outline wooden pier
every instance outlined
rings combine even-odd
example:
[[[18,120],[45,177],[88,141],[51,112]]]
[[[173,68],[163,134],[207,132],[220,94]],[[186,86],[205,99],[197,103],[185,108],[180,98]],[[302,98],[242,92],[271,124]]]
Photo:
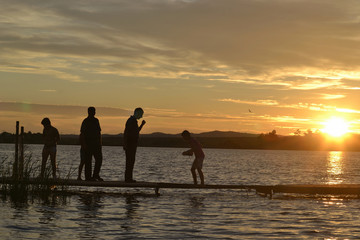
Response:
[[[147,182],[139,182],[129,183],[122,181],[86,181],[67,179],[58,179],[54,180],[52,179],[42,180],[37,178],[33,178],[21,180],[15,180],[11,177],[0,178],[0,184],[32,184],[64,186],[100,187],[105,188],[150,188],[155,189],[155,192],[158,196],[160,188],[177,189],[241,189],[250,191],[254,190],[258,193],[271,196],[276,193],[286,193],[320,195],[356,195],[360,196],[360,184],[321,184],[301,185],[297,184],[279,185],[223,185],[208,184],[204,185],[198,185],[182,183]]]
[[[360,184],[312,184],[306,185],[302,184],[272,185],[248,185],[244,184],[222,185],[209,184],[203,185],[198,185],[182,183],[147,182],[139,182],[129,183],[122,181],[86,181],[67,179],[43,179],[35,178],[25,179],[23,178],[24,164],[24,140],[24,127],[21,127],[21,134],[20,132],[18,120],[16,123],[15,148],[15,158],[13,166],[13,172],[11,177],[0,177],[0,185],[30,185],[61,186],[74,186],[91,187],[114,188],[154,188],[156,195],[159,195],[159,189],[163,188],[180,189],[240,189],[249,191],[254,190],[258,193],[272,197],[273,194],[278,193],[308,194],[311,195],[356,195],[360,198]]]

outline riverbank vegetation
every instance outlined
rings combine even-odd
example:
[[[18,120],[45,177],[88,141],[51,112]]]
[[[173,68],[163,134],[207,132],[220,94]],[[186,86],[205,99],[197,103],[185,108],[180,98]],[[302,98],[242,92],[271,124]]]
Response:
[[[278,135],[274,129],[273,131],[267,133],[257,134],[215,131],[197,134],[193,134],[202,144],[204,148],[242,149],[263,149],[286,150],[325,150],[360,151],[360,135],[356,134],[348,134],[340,138],[330,137],[320,132],[316,132],[308,131],[303,133],[299,131],[290,136],[286,136]],[[151,133],[153,134],[142,134],[139,140],[139,146],[144,147],[179,147],[184,148],[188,147],[179,134]],[[123,134],[112,135],[102,134],[103,146],[123,146]],[[24,134],[24,144],[42,144],[42,134],[28,132]],[[61,135],[61,139],[59,144],[66,145],[79,145],[78,135]],[[14,143],[15,135],[10,133],[3,132],[0,136],[0,143]]]
[[[24,161],[23,165],[19,168],[18,166],[18,174],[14,174],[14,161],[15,157],[10,157],[0,159],[0,193],[3,199],[9,197],[18,201],[27,201],[31,197],[47,197],[55,191],[63,192],[68,190],[68,186],[57,186],[53,185],[52,171],[49,163],[45,169],[45,173],[43,178],[39,178],[41,165],[41,159],[33,159],[31,151],[25,150]],[[60,171],[58,166],[57,171],[57,177],[63,179],[69,179],[71,175],[75,170],[74,168],[70,168],[67,172]],[[38,179],[37,184],[28,184],[28,179]],[[12,183],[10,184],[6,183],[5,179],[11,179]],[[58,165],[62,165],[59,162]]]

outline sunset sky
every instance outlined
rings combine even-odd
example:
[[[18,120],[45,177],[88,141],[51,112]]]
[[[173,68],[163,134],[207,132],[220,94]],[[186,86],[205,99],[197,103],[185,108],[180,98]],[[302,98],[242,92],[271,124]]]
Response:
[[[114,134],[123,132],[125,122],[135,107],[143,107],[147,123],[143,129],[144,133],[158,132],[178,133],[185,129],[198,133],[212,130],[264,133],[276,130],[278,134],[287,135],[293,133],[298,129],[302,131],[321,129],[326,121],[335,115],[348,121],[350,131],[360,134],[360,1],[342,0],[138,0],[63,0],[59,1],[39,0],[0,0],[0,131],[14,132],[16,120],[25,127],[25,131],[42,132],[41,119],[47,116],[62,134],[78,134],[82,120],[87,116],[87,106],[96,107],[103,133]]]

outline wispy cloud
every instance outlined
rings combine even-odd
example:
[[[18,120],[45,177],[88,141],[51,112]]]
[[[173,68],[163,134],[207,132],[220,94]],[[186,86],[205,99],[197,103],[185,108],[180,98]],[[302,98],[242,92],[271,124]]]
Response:
[[[157,87],[153,86],[149,86],[144,88],[147,90],[153,91],[159,89]]]
[[[313,119],[305,118],[297,118],[293,116],[276,116],[264,115],[262,116],[257,117],[259,118],[269,120],[270,120],[275,123],[279,124],[280,123],[286,123],[293,122],[297,123],[313,121]]]
[[[360,113],[360,111],[359,110],[349,109],[339,108],[335,106],[328,105],[316,103],[305,103],[301,102],[294,104],[286,104],[280,103],[274,100],[264,100],[250,101],[235,99],[220,99],[217,101],[224,102],[236,103],[238,104],[253,105],[270,106],[282,108],[297,109],[305,109],[313,111],[328,112],[332,112],[353,113]],[[339,96],[335,97],[332,95],[330,95],[334,98],[326,98],[329,99],[334,99],[341,98],[344,96]]]
[[[235,99],[220,99],[217,101],[224,102],[228,102],[244,104],[253,105],[261,105],[272,106],[276,106],[280,104],[275,100],[264,100],[250,101]]]
[[[332,99],[339,99],[344,98],[347,96],[340,94],[319,94],[321,95],[323,99],[331,100]]]
[[[75,116],[87,116],[87,110],[88,106],[61,105],[55,105],[37,104],[21,102],[0,102],[1,112],[18,112],[34,114],[39,116],[44,115],[62,116],[66,118],[71,118]],[[104,116],[128,116],[130,111],[125,109],[110,107],[97,107],[97,112]]]
[[[360,8],[360,3],[353,1],[340,2],[334,1],[312,1],[308,0],[294,1],[279,0],[273,1],[257,1],[231,0],[224,3],[217,1],[136,1],[75,1],[64,0],[55,4],[20,0],[2,3],[0,32],[1,52],[20,53],[31,60],[36,60],[41,55],[47,58],[51,64],[56,60],[53,56],[61,57],[75,63],[73,67],[85,65],[90,71],[128,76],[146,76],[172,78],[188,75],[199,76],[224,75],[223,81],[244,81],[248,83],[258,83],[250,79],[261,79],[262,84],[280,84],[299,89],[311,89],[339,84],[324,81],[332,74],[337,75],[340,80],[357,72],[360,59],[353,49],[359,49],[360,41],[357,37],[357,12]],[[307,83],[289,83],[287,77],[274,79],[278,70],[284,76],[294,76],[294,68],[303,76],[299,78],[313,78]],[[35,68],[45,72],[45,68],[38,68],[46,61],[29,61],[21,66],[17,65],[17,71]],[[79,81],[83,78],[70,75],[72,71],[64,70],[62,77],[74,81]],[[18,64],[20,58],[10,58],[10,65]],[[308,68],[315,69],[314,74],[306,72]],[[63,72],[53,67],[47,67],[53,71]],[[341,75],[333,73],[342,69]],[[11,71],[10,67],[2,70]],[[354,78],[360,78],[356,73]]]
[[[41,89],[40,92],[48,92],[53,93],[51,92],[56,92],[56,90],[50,89]]]
[[[114,100],[124,105],[120,108],[100,109],[109,122],[113,119],[123,119],[131,113],[132,104],[146,105],[150,119],[162,126],[169,117],[174,120],[185,119],[189,122],[201,119],[208,123],[213,122],[210,128],[227,121],[239,122],[250,125],[250,118],[259,125],[268,119],[253,119],[259,115],[246,113],[232,114],[237,106],[229,104],[225,110],[221,108],[225,102],[266,107],[266,111],[275,110],[270,117],[286,115],[291,119],[291,114],[283,111],[299,112],[293,119],[302,119],[301,114],[308,111],[356,114],[360,76],[360,40],[358,36],[360,4],[357,0],[334,1],[324,0],[279,0],[265,1],[233,0],[222,1],[214,0],[197,0],[193,1],[175,0],[164,1],[160,0],[116,1],[112,0],[42,1],[14,0],[1,2],[0,15],[0,78],[9,84],[3,84],[0,94],[4,99],[22,102],[27,101],[51,103],[47,106],[40,104],[14,104],[9,111],[5,103],[1,105],[1,111],[10,114],[32,112],[36,114],[52,114],[64,119],[70,115],[80,119],[85,107],[70,106],[62,108],[64,104],[84,104],[94,102],[102,106],[114,106]],[[185,94],[191,95],[198,110],[187,111],[182,102]],[[15,94],[18,90],[16,84],[30,82],[26,94]],[[43,99],[35,95],[40,91],[42,96],[52,93],[53,99]],[[171,95],[172,101],[167,101],[168,95],[164,89],[177,90]],[[215,98],[218,109],[210,109],[209,104]],[[182,127],[186,122],[176,121]],[[134,98],[132,92],[141,93]],[[164,109],[155,108],[161,105]]]
[[[336,108],[337,113],[338,112],[345,113],[353,113],[360,114],[360,110],[348,109],[340,108]]]

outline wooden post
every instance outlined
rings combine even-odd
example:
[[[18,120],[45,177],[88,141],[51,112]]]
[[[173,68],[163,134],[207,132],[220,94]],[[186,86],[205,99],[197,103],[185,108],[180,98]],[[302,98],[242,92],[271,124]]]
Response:
[[[19,167],[19,178],[21,179],[23,178],[24,164],[24,128],[23,126],[21,127],[20,140],[19,138],[20,146],[19,144],[20,150]]]
[[[18,139],[19,141],[19,121],[16,121],[16,126],[15,143],[15,156],[13,168],[13,178],[18,179],[18,150],[19,150],[18,148],[19,144]]]

